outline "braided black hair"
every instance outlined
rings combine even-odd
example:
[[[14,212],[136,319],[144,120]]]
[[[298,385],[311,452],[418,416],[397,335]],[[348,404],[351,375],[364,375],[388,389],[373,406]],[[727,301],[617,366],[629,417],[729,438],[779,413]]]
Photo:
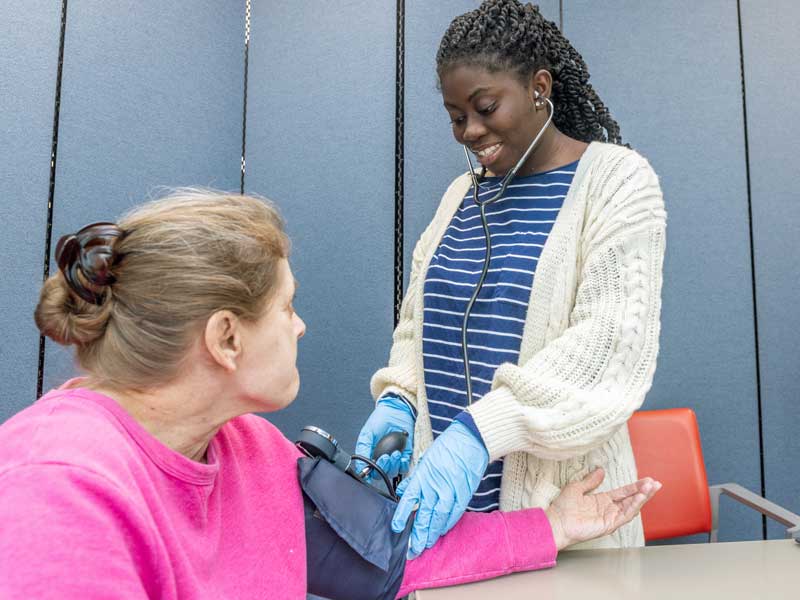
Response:
[[[512,71],[527,86],[532,75],[541,69],[549,70],[553,80],[551,97],[555,110],[553,121],[563,134],[585,142],[602,141],[622,144],[619,127],[588,80],[590,75],[583,59],[554,23],[545,19],[534,4],[521,4],[518,0],[486,0],[477,9],[456,17],[452,22],[442,38],[437,55],[437,71],[440,81],[443,74],[452,67],[465,64],[486,68],[489,72]]]

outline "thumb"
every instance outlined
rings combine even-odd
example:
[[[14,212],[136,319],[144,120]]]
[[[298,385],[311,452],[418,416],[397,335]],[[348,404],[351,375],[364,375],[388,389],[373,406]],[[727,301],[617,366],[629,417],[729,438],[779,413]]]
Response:
[[[603,481],[605,476],[604,470],[598,466],[597,468],[584,477],[578,485],[584,494],[594,491]]]

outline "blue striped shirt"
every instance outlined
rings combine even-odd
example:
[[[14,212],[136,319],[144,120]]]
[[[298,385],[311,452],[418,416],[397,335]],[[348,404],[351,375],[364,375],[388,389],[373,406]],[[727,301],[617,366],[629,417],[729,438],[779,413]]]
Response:
[[[514,179],[500,199],[485,208],[491,239],[491,260],[485,282],[471,312],[467,335],[473,396],[475,402],[490,390],[495,370],[501,363],[517,361],[536,266],[542,250],[571,184],[578,161],[554,170]],[[424,289],[423,350],[425,384],[434,437],[438,436],[467,406],[466,391],[461,346],[461,328],[466,306],[479,280],[485,254],[485,241],[479,210],[474,201],[471,187],[451,221],[428,267]],[[502,459],[490,464],[467,510],[488,511],[498,509]],[[487,177],[480,184],[479,199],[491,198],[499,190],[501,177]]]

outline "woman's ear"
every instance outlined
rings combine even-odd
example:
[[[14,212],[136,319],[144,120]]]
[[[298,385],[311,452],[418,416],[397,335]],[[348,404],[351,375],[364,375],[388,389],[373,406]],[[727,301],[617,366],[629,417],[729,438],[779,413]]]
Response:
[[[529,93],[532,104],[536,99],[536,93],[538,92],[540,98],[550,98],[552,90],[552,77],[549,71],[545,69],[541,69],[533,74],[529,83]]]
[[[226,371],[233,372],[237,370],[238,361],[242,354],[242,331],[241,322],[238,317],[228,310],[222,310],[214,313],[207,321],[204,334],[204,340],[207,351],[214,361]]]

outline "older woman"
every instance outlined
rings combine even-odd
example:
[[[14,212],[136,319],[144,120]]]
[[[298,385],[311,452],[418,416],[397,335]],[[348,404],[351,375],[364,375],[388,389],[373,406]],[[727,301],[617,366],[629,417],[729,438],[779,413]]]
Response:
[[[60,271],[45,282],[34,317],[41,332],[60,344],[73,345],[86,377],[65,383],[2,425],[0,435],[0,598],[305,598],[306,576],[303,502],[297,476],[298,450],[268,421],[249,413],[278,411],[293,401],[298,391],[297,344],[306,327],[292,306],[295,284],[287,259],[289,247],[278,213],[268,202],[244,196],[185,191],[136,209],[118,223],[95,223],[61,239],[56,252]],[[558,547],[606,533],[630,520],[660,485],[647,479],[606,494],[586,495],[603,480],[600,471],[566,490],[550,509],[479,515],[462,523],[424,558],[408,564],[402,592],[518,570],[552,566]],[[492,551],[450,562],[447,557],[468,547],[473,535]]]

